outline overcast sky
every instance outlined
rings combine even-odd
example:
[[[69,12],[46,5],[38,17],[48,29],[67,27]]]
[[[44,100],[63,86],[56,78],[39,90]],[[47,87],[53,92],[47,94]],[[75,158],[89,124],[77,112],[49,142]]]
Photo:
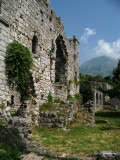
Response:
[[[79,50],[80,48],[80,55],[79,57],[80,65],[86,61],[98,56],[107,56],[112,57],[118,59],[120,58],[120,0],[50,0],[52,8],[56,13],[57,17],[61,17],[64,24],[65,32],[67,37],[69,38],[74,36],[75,35],[78,39],[80,43]]]

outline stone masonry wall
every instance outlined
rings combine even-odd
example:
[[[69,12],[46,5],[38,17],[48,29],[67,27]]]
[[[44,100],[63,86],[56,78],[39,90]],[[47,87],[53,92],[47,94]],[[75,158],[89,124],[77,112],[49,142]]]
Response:
[[[31,93],[31,101],[25,103],[29,106],[27,113],[31,110],[31,114],[34,114],[38,115],[39,105],[44,102],[47,98],[48,93],[51,92],[54,98],[61,97],[62,99],[66,99],[68,93],[73,95],[79,92],[79,87],[77,84],[79,77],[79,42],[75,37],[70,39],[66,38],[64,31],[64,27],[62,22],[60,18],[56,17],[55,12],[51,8],[50,4],[48,0],[28,0],[24,1],[20,0],[1,0],[0,3],[0,103],[5,103],[5,105],[10,104],[14,109],[14,105],[17,110],[20,106],[20,95],[15,90],[13,91],[10,89],[7,83],[7,77],[5,74],[5,65],[4,61],[8,44],[14,40],[18,41],[29,48],[33,57],[34,61],[34,66],[32,70],[32,75],[31,79],[33,83],[32,86],[35,92],[33,96]],[[70,83],[71,79],[74,83]],[[35,102],[35,104],[32,105],[32,102]],[[32,109],[29,108],[32,107]]]
[[[41,126],[61,128],[66,129],[67,125],[68,127],[69,122],[73,120],[74,119],[79,107],[79,104],[78,103],[73,101],[74,102],[70,101],[72,102],[69,101],[65,101],[67,102],[63,102],[60,104],[57,103],[56,105],[55,103],[53,104],[57,107],[52,111],[47,111],[49,110],[44,111],[40,111],[39,125]]]
[[[104,105],[106,100],[109,98],[107,94],[106,96],[102,91],[101,93],[100,88],[104,89],[105,90],[112,89],[113,87],[114,86],[107,84],[109,83],[97,82],[91,81],[90,83],[93,91],[94,97],[95,111],[97,111],[103,109],[103,105]]]

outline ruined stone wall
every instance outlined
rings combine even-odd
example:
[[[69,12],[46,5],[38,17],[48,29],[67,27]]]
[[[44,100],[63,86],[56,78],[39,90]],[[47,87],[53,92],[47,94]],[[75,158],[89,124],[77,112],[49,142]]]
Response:
[[[103,109],[104,99],[104,94],[100,91],[96,89],[91,89],[93,90],[93,94],[94,98],[93,99],[95,106],[95,111],[98,111]]]
[[[93,91],[94,97],[95,111],[97,111],[103,109],[103,105],[104,105],[106,100],[109,98],[107,94],[106,96],[102,91],[101,93],[100,88],[105,89],[103,90],[108,90],[113,88],[113,86],[108,84],[109,83],[97,82],[91,81],[90,83]]]
[[[79,88],[77,84],[79,76],[79,46],[78,48],[79,43],[76,38],[67,39],[64,32],[64,27],[62,22],[60,18],[57,18],[55,12],[51,8],[50,4],[48,0],[28,0],[24,1],[20,0],[1,0],[0,3],[0,103],[6,103],[6,101],[13,104],[19,108],[20,104],[20,95],[15,91],[13,92],[9,87],[7,83],[7,78],[5,74],[5,65],[4,61],[6,52],[7,45],[14,40],[18,41],[29,48],[33,57],[34,61],[34,66],[32,70],[32,74],[31,81],[34,92],[35,91],[34,95],[31,94],[32,101],[26,103],[29,107],[28,106],[30,112],[30,105],[31,107],[31,112],[38,112],[39,108],[39,104],[43,103],[47,98],[49,91],[53,96],[54,98],[59,97],[66,99],[68,93],[73,95],[79,92]],[[70,79],[75,83],[69,84]],[[35,101],[35,104],[31,103]]]
[[[113,87],[113,86],[107,83],[102,82],[98,82],[93,81],[89,82],[91,83],[91,87],[95,89],[99,89],[100,87],[104,89],[105,90],[112,89]]]
[[[69,57],[69,73],[68,71],[69,80],[70,94],[73,95],[76,93],[79,93],[79,49],[78,45],[79,43],[77,39],[75,38],[69,40],[70,42],[70,46],[71,50],[70,54],[71,53]]]

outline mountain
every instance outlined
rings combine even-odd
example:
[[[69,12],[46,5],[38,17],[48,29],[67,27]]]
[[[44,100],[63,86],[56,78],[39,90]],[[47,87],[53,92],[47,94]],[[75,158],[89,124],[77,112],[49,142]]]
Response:
[[[116,69],[117,63],[118,65],[118,60],[116,60],[112,58],[104,56],[100,56],[102,57],[98,57],[85,62],[85,63],[82,64],[80,68],[80,72],[84,75],[88,74],[89,75],[94,76],[101,75],[103,77],[108,76],[112,76],[112,72],[115,67]]]

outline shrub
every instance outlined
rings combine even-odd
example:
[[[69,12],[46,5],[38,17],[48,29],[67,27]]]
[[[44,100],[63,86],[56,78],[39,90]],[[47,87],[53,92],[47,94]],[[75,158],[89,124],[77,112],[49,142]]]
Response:
[[[20,93],[21,97],[21,98],[25,95],[27,95],[28,85],[29,79],[31,75],[30,69],[32,68],[33,62],[32,55],[30,53],[29,49],[18,42],[16,41],[14,41],[8,45],[5,59],[6,67],[6,72],[8,76],[8,81],[9,85],[13,88],[16,86],[17,91]]]
[[[51,103],[53,102],[53,97],[50,92],[47,97],[48,98],[48,102]]]
[[[77,101],[81,104],[82,102],[82,95],[78,93],[77,92],[74,96]]]
[[[0,143],[0,160],[21,160],[20,155],[21,157],[21,155],[18,148],[17,147],[13,148],[7,144],[5,143]]]
[[[68,94],[67,96],[67,100],[70,101],[74,101],[75,100],[73,96],[72,98],[72,95]]]
[[[85,80],[81,80],[83,81],[80,81],[80,93],[82,94],[83,98],[83,103],[85,103],[90,100],[93,100],[93,92],[89,81]]]

